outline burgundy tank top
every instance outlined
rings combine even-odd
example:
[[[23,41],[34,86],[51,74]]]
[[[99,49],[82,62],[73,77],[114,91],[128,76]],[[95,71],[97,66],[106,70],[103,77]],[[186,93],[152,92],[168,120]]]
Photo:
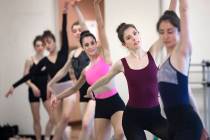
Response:
[[[129,94],[129,99],[127,105],[128,106],[136,108],[149,108],[157,106],[159,106],[158,97],[158,93],[157,74],[158,69],[157,67],[152,56],[151,56],[150,52],[147,52],[148,59],[149,61],[147,66],[141,69],[139,69],[135,70],[130,68],[125,58],[123,58],[121,59],[124,69],[124,74],[126,78],[128,86]]]

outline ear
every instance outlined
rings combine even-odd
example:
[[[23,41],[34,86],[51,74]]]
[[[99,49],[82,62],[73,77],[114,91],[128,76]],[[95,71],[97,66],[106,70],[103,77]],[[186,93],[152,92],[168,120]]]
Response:
[[[122,43],[122,47],[123,46],[127,48],[127,47],[125,43]]]

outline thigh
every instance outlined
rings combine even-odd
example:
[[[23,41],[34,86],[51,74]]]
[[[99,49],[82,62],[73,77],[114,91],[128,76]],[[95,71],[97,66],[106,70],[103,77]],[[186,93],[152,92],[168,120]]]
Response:
[[[38,102],[32,102],[34,103],[30,103],[31,107],[32,114],[34,122],[35,121],[39,121],[40,119],[40,112],[39,111],[40,107],[40,103]]]
[[[123,114],[122,124],[125,135],[127,139],[128,140],[146,140],[146,136],[144,130],[139,123],[137,118],[136,118],[135,114],[131,113],[126,110],[125,110]]]
[[[36,97],[33,92],[31,88],[29,88],[28,93],[28,99],[30,103],[40,102],[40,97]]]
[[[75,95],[70,95],[72,96],[68,97],[62,101],[62,116],[70,116],[71,113],[75,104],[76,100],[76,94],[73,94]]]
[[[153,118],[149,118],[152,120],[150,120],[151,122],[147,129],[149,131],[155,135],[163,140],[168,140],[169,138],[168,139],[169,134],[169,130],[168,132],[169,128],[168,121],[159,114],[160,115],[153,116]]]
[[[111,136],[111,125],[110,120],[101,118],[96,118],[95,121],[95,128],[96,140],[109,140]]]
[[[96,104],[94,100],[90,100],[86,105],[86,107],[83,113],[84,114],[82,118],[84,123],[89,123],[93,121],[95,113],[95,106]]]
[[[122,121],[123,111],[119,111],[115,113],[114,113],[111,118],[111,123],[114,129],[115,134],[120,133],[122,132],[123,134]]]

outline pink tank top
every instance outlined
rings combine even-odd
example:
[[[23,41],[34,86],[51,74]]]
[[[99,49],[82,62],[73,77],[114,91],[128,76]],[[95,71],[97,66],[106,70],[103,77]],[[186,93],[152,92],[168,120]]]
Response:
[[[93,84],[103,76],[107,74],[109,72],[110,66],[110,65],[106,63],[104,59],[101,57],[99,57],[96,64],[93,65],[89,67],[89,68],[85,70],[85,74],[86,80],[88,83],[88,84],[92,85]],[[103,93],[96,94],[96,98],[99,99],[103,99],[108,98],[118,93],[117,92],[117,91],[115,87],[109,90],[101,92]]]

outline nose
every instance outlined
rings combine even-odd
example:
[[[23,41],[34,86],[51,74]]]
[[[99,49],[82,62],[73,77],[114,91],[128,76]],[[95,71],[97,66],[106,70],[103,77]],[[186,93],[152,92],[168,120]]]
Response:
[[[168,36],[168,34],[166,33],[164,34],[163,35],[163,39],[166,40],[167,40]]]

